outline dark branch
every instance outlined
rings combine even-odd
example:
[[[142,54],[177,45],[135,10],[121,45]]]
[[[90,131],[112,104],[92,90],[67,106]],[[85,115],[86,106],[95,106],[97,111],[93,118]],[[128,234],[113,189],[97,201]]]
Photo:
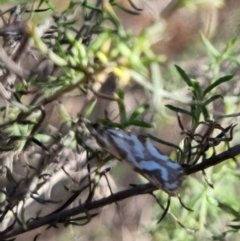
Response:
[[[240,144],[238,145],[237,145],[228,149],[228,150],[221,153],[217,155],[210,158],[206,159],[202,162],[193,166],[189,167],[188,166],[185,170],[187,175],[189,175],[197,172],[208,168],[212,166],[214,166],[228,159],[234,158],[235,157],[240,154]]]
[[[0,235],[0,240],[13,237],[20,234],[27,232],[42,226],[53,223],[62,221],[69,217],[81,214],[85,214],[86,210],[91,211],[105,206],[125,199],[131,197],[144,194],[151,193],[158,189],[149,183],[135,186],[126,190],[122,191],[108,197],[78,206],[69,210],[64,210],[59,213],[55,213],[49,216],[43,217],[28,224],[27,228],[18,227],[13,230],[6,232],[3,231]],[[189,175],[216,165],[228,159],[234,158],[236,156],[240,154],[240,144],[239,144],[213,157],[204,160],[203,162],[193,166],[185,168],[187,176]]]

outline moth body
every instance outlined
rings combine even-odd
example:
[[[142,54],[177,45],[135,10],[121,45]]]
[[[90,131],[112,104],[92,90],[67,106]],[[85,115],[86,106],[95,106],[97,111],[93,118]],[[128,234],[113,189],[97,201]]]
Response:
[[[132,134],[132,133],[114,129],[96,124],[93,124],[88,127],[91,133],[95,138],[100,147],[108,152],[121,161],[126,163],[135,171],[139,173],[149,180],[152,184],[161,189],[165,191],[170,195],[175,195],[177,190],[180,186],[185,176],[184,170],[182,166],[177,163],[172,161],[168,156],[164,155],[146,138]]]

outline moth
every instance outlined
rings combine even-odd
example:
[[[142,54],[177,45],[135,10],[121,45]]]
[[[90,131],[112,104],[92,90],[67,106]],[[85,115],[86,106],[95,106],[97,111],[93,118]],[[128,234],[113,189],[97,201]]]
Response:
[[[162,154],[147,138],[142,136],[138,136],[129,132],[124,132],[124,131],[111,128],[97,124],[88,124],[88,128],[92,136],[94,136],[99,146],[118,159],[126,163],[135,171],[143,176],[151,182],[152,184],[168,193],[170,195],[175,195],[178,188],[180,187],[181,183],[185,177],[185,173],[183,167],[179,164],[173,161],[167,156]]]

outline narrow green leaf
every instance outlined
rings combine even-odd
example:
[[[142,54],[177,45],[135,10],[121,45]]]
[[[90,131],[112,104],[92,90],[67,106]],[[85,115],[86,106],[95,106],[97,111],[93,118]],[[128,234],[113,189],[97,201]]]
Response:
[[[126,12],[132,15],[138,15],[141,13],[137,11],[133,11],[124,7],[121,5],[115,2],[114,5],[116,6],[125,12]]]
[[[192,83],[191,79],[187,76],[186,72],[178,66],[176,64],[175,66],[178,72],[183,79],[186,83],[188,86],[192,87]]]
[[[210,55],[215,57],[215,58],[220,56],[220,53],[218,51],[205,36],[203,33],[200,33],[201,38],[207,50]]]
[[[102,45],[107,38],[109,38],[109,34],[108,32],[104,32],[99,35],[98,36],[91,44],[88,48],[88,52],[91,52],[89,53],[97,51]]]
[[[115,128],[124,129],[120,123],[112,122],[108,119],[103,119],[97,118],[96,123],[100,123],[99,124],[113,128]]]
[[[137,126],[145,128],[153,128],[153,124],[151,124],[151,123],[138,120],[132,120],[128,121],[128,122],[125,127],[128,126]]]
[[[192,105],[191,103],[191,111],[189,112],[193,113],[191,114],[195,116],[195,114],[197,110],[198,106],[193,103]],[[193,102],[195,100],[193,97]]]
[[[210,122],[211,119],[210,118],[207,108],[204,106],[202,106],[202,113],[204,117],[204,119],[206,122]]]
[[[99,13],[100,14],[104,11],[102,9],[89,4],[88,4],[84,1],[82,5],[82,6],[91,10]]]
[[[238,37],[234,38],[230,41],[228,42],[226,47],[223,52],[223,55],[227,55],[231,53],[231,52],[238,42],[238,38],[236,38]]]
[[[145,87],[143,88],[151,92],[154,92],[154,88],[152,84],[152,83],[149,82],[145,76],[146,75],[144,75],[140,73],[138,72],[140,71],[136,71],[132,69],[129,70],[129,71],[131,75],[131,76],[134,80],[137,83],[141,86]]]
[[[222,202],[218,202],[218,207],[224,211],[232,215],[236,218],[239,218],[240,217],[240,213],[233,208],[231,208],[233,207],[229,205]]]
[[[226,231],[218,235],[216,235],[212,236],[212,240],[221,240],[219,241],[226,240],[224,238],[229,236],[233,233],[237,231],[234,230],[230,230]]]
[[[29,85],[35,82],[37,78],[37,75],[30,75],[32,76],[28,77],[26,81]]]
[[[11,171],[6,165],[5,167],[7,171],[7,179],[8,181],[16,186],[18,184],[14,177],[13,176]]]
[[[94,101],[93,101],[86,111],[84,117],[85,118],[87,118],[85,119],[89,118],[89,117],[92,113],[96,105],[97,101],[97,99]]]
[[[124,91],[122,89],[118,89],[117,93],[118,97],[122,100],[124,100]]]
[[[131,115],[129,119],[129,120],[133,120],[137,118],[146,111],[146,109],[150,108],[149,107],[149,104],[144,103],[144,104],[141,105],[137,107]]]
[[[60,115],[62,119],[64,122],[68,122],[71,121],[71,118],[66,109],[64,105],[60,102],[58,102],[58,104]]]
[[[238,224],[233,225],[235,224],[228,224],[230,225],[226,225],[234,229],[240,230],[240,224],[236,225]]]
[[[123,42],[119,42],[117,45],[117,48],[120,54],[125,57],[128,58],[130,58],[132,54],[132,53],[131,49],[127,46],[127,44]]]
[[[120,116],[120,123],[124,125],[125,125],[126,122],[127,124],[127,114],[124,103],[124,92],[122,90],[118,90],[118,91],[115,96],[116,97],[119,110]]]
[[[194,80],[192,80],[192,87],[190,89],[193,93],[196,100],[202,101],[202,94],[203,90],[202,87],[198,81]]]
[[[163,140],[156,138],[158,137],[153,136],[150,134],[146,135],[151,139],[161,144],[163,144],[167,146],[173,147],[180,151],[182,157],[183,153],[180,147],[172,143],[167,142]]]
[[[20,215],[21,225],[25,231],[27,229],[27,225],[24,215],[25,210],[23,207],[20,212]]]
[[[223,96],[221,95],[214,95],[212,96],[202,104],[205,106],[209,105],[209,104],[217,99],[221,98],[222,100],[223,98]]]
[[[223,77],[222,77],[213,82],[213,83],[206,88],[203,92],[203,97],[213,89],[219,85],[232,79],[234,75],[228,75]]]
[[[189,111],[185,110],[181,108],[170,105],[165,105],[166,107],[173,111],[177,112],[178,113],[182,113],[190,116],[197,121],[197,120],[193,113]]]
[[[45,134],[44,134],[39,133],[34,136],[35,137],[37,141],[45,143],[50,141],[51,139],[51,137],[49,135]]]
[[[57,204],[62,202],[62,200],[57,201],[55,200],[50,199],[46,199],[38,197],[37,197],[34,195],[30,196],[37,202],[44,205],[51,203],[52,204]]]

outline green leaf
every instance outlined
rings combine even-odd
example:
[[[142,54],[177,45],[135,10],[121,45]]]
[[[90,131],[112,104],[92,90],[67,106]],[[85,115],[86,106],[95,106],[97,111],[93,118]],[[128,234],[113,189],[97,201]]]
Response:
[[[107,38],[109,38],[109,34],[108,32],[104,32],[99,35],[98,36],[91,44],[88,48],[88,52],[91,52],[89,53],[97,51],[102,45]]]
[[[152,123],[151,125],[151,123],[138,120],[130,120],[132,121],[128,121],[128,122],[125,126],[125,127],[128,126],[137,126],[145,128],[152,128],[154,127]]]
[[[185,110],[181,108],[170,105],[165,105],[166,107],[173,111],[177,112],[178,113],[182,113],[190,116],[197,121],[196,117],[195,116],[192,112]]]
[[[140,71],[136,71],[132,69],[130,69],[129,71],[131,75],[131,76],[134,80],[137,83],[141,86],[146,90],[151,91],[149,92],[154,92],[154,88],[152,84],[152,83],[149,82],[145,75],[146,74],[142,74],[138,72]]]
[[[18,184],[13,175],[12,174],[11,170],[6,166],[5,167],[7,171],[7,180],[11,183],[15,185],[13,186],[17,186]]]
[[[240,230],[240,224],[236,225],[238,224],[233,225],[235,224],[228,224],[230,225],[226,225],[234,229]]]
[[[205,36],[203,33],[200,33],[200,35],[205,46],[207,50],[210,55],[215,57],[215,58],[220,56],[220,53],[218,51]]]
[[[41,204],[45,204],[44,205],[51,203],[52,204],[57,204],[62,202],[62,200],[57,201],[55,200],[50,199],[46,199],[39,197],[38,197],[34,195],[30,196],[37,202]]]
[[[86,1],[83,1],[82,6],[91,10],[99,13],[100,14],[104,11],[100,8],[94,6],[86,3]]]
[[[20,215],[21,225],[25,231],[27,229],[27,225],[24,215],[25,210],[23,207],[20,211]]]
[[[223,238],[230,236],[231,234],[237,232],[234,230],[228,230],[218,235],[216,235],[212,236],[212,240],[221,240],[219,241],[226,240]]]
[[[37,78],[37,75],[30,75],[32,76],[28,77],[26,81],[29,85],[35,82]]]
[[[66,109],[64,105],[60,102],[58,102],[58,104],[60,115],[63,121],[67,123],[71,122],[71,118]]]
[[[116,6],[125,12],[126,12],[133,15],[139,15],[140,13],[141,12],[135,11],[133,11],[124,7],[119,4],[115,2],[114,3],[115,7]]]
[[[222,100],[223,98],[223,96],[221,95],[214,95],[212,96],[202,104],[205,106],[209,105],[209,104],[217,99],[221,98]]]
[[[239,218],[240,216],[240,215],[239,211],[237,211],[231,206],[222,202],[218,202],[218,207],[224,211],[232,215],[236,218]]]
[[[187,76],[186,72],[178,66],[176,64],[175,66],[178,72],[183,79],[186,83],[188,86],[192,87],[193,86],[192,83],[191,79]]]
[[[113,128],[115,128],[124,129],[121,124],[114,122],[110,122],[110,120],[108,119],[103,119],[97,118],[96,121],[96,123],[100,123],[99,124]]]
[[[202,106],[202,113],[204,117],[204,119],[207,123],[208,122],[211,120],[207,109],[206,107]]]
[[[118,97],[122,100],[124,100],[124,91],[122,89],[118,89],[117,93]]]
[[[157,137],[150,135],[152,134],[147,134],[147,138],[148,137],[153,140],[161,144],[163,144],[167,146],[173,147],[180,151],[182,157],[183,153],[180,147],[172,143],[167,142],[163,140],[157,138]]]
[[[198,105],[197,107],[194,103],[192,104],[191,105],[191,111],[190,112],[195,116],[196,110],[197,112],[198,107]],[[195,117],[196,118],[196,122],[197,120],[197,118]]]
[[[128,58],[132,58],[132,54],[133,56],[131,49],[123,42],[118,42],[117,44],[117,48],[120,54],[125,57]]]
[[[123,102],[124,98],[124,94],[123,90],[118,90],[118,91],[115,96],[116,97],[119,110],[120,114],[120,123],[124,125],[127,123],[127,113],[125,107],[124,100]]]
[[[226,47],[223,52],[223,55],[227,55],[230,54],[230,53],[236,45],[238,42],[238,38],[236,38],[238,37],[234,38],[230,41],[228,42]]]
[[[213,83],[206,88],[203,92],[203,97],[213,89],[219,85],[232,79],[234,75],[228,75],[223,77],[222,77],[213,82]]]
[[[131,115],[129,119],[129,120],[133,120],[135,119],[145,112],[147,108],[148,109],[149,108],[149,104],[144,103],[144,104],[141,105],[137,107]]]
[[[41,134],[39,133],[34,136],[36,139],[37,140],[40,142],[41,142],[45,143],[50,141],[51,137],[50,136],[46,134]]]
[[[193,93],[196,100],[198,100],[202,101],[202,93],[203,91],[201,86],[199,82],[195,80],[192,80],[192,87],[190,89]]]
[[[96,105],[97,101],[97,99],[94,101],[93,101],[86,111],[84,117],[85,118],[89,118],[89,117],[92,113]]]

